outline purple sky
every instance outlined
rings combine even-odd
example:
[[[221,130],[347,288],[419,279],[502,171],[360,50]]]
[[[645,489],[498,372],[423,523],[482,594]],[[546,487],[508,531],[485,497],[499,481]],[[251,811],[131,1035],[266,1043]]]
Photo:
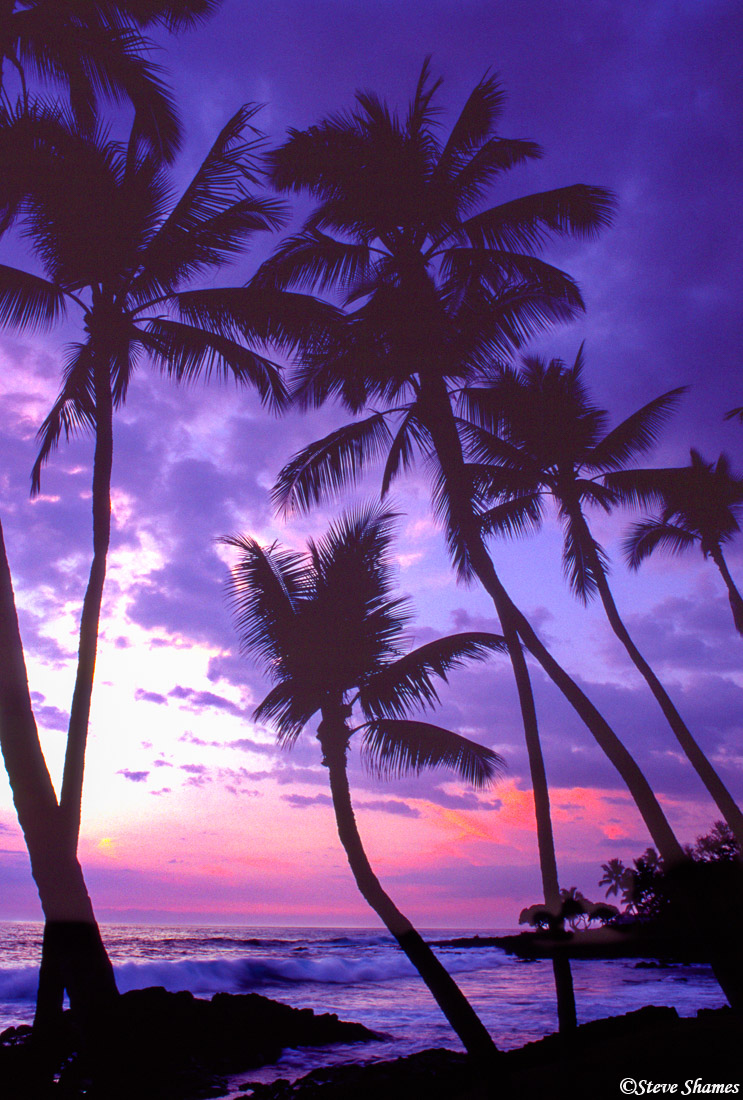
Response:
[[[609,0],[505,3],[277,2],[265,6],[227,0],[211,23],[179,40],[161,39],[188,137],[175,177],[184,183],[225,120],[246,100],[266,103],[259,121],[273,141],[351,103],[355,88],[372,88],[404,109],[426,53],[442,77],[446,124],[484,71],[497,70],[509,95],[502,133],[540,142],[546,156],[505,180],[501,198],[580,181],[610,187],[620,199],[615,225],[596,242],[554,246],[546,255],[578,277],[589,309],[581,322],[547,334],[531,350],[571,357],[586,340],[587,382],[616,420],[673,385],[691,386],[657,452],[657,462],[683,463],[692,444],[714,459],[724,447],[739,470],[743,427],[722,421],[724,411],[743,402],[738,298],[741,212],[740,8],[722,0],[681,0],[642,8]],[[240,531],[297,546],[324,526],[335,506],[286,525],[272,515],[267,490],[287,457],[340,421],[336,410],[272,421],[254,398],[227,387],[178,389],[142,368],[116,424],[114,530],[92,730],[82,852],[101,916],[369,921],[339,852],[317,748],[310,736],[288,756],[274,751],[271,731],[254,727],[248,716],[267,686],[237,652],[224,597],[227,555],[213,544],[218,535]],[[539,893],[525,756],[509,671],[498,660],[455,677],[435,720],[499,748],[509,765],[506,783],[478,797],[442,775],[379,786],[352,766],[360,823],[378,867],[399,901],[428,924],[510,924]],[[40,725],[52,768],[59,768],[76,644],[74,630],[88,567],[90,441],[63,446],[45,472],[42,498],[30,504],[27,492],[36,430],[56,393],[64,343],[77,335],[70,327],[51,333],[0,337],[3,357],[0,500]],[[617,600],[641,648],[662,675],[692,729],[739,796],[743,719],[741,651],[718,574],[699,554],[680,562],[658,557],[630,578],[616,555],[625,517],[596,518],[595,531],[612,554]],[[496,547],[503,580],[642,762],[685,841],[710,826],[716,814],[595,607],[585,612],[569,598],[561,578],[558,529],[551,521],[537,539]],[[612,770],[559,698],[535,671],[563,884],[597,897],[601,861],[638,854],[650,842]],[[449,630],[495,626],[487,599],[454,584],[427,503],[425,478],[417,473],[398,489],[400,584],[417,606],[416,643]],[[35,915],[38,909],[4,777],[0,782],[0,917]],[[243,282],[256,262],[248,258],[219,281]],[[732,545],[729,566],[743,579],[740,545]],[[4,244],[2,262],[20,262],[16,244]]]

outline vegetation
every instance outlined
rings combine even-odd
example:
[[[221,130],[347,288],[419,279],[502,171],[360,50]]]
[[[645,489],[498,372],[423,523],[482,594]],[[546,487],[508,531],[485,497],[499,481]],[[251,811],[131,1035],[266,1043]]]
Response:
[[[381,886],[364,852],[352,805],[345,762],[352,738],[359,735],[366,766],[379,777],[393,777],[434,767],[448,767],[478,788],[486,784],[504,767],[498,754],[454,733],[410,716],[415,707],[433,706],[438,699],[433,677],[446,679],[448,672],[468,659],[481,659],[506,647],[501,636],[470,632],[446,637],[405,653],[403,631],[410,615],[405,599],[393,596],[390,563],[391,513],[373,509],[342,517],[319,542],[309,541],[306,555],[261,546],[252,538],[237,537],[224,540],[241,552],[232,576],[231,591],[243,652],[256,656],[276,685],[255,710],[255,720],[268,720],[276,729],[280,745],[291,747],[314,716],[320,716],[316,734],[328,774],[339,836],[361,894],[379,916],[418,971],[469,1054],[488,1060],[496,1051],[493,1042],[450,975]],[[350,725],[355,709],[361,713],[361,724]]]
[[[426,60],[404,116],[372,92],[357,93],[355,105],[289,137],[265,159],[254,104],[235,112],[178,199],[171,168],[183,137],[178,112],[161,70],[149,60],[153,27],[175,32],[196,26],[220,6],[211,0],[0,0],[0,232],[14,231],[31,252],[31,268],[0,265],[0,324],[19,333],[78,323],[78,337],[63,362],[60,394],[40,428],[32,491],[59,442],[81,432],[92,435],[92,557],[79,623],[79,646],[61,789],[56,793],[38,738],[10,572],[0,527],[0,744],[46,921],[36,1032],[42,1041],[55,1033],[65,991],[90,1049],[117,991],[78,858],[84,766],[110,536],[114,413],[123,406],[140,358],[177,382],[230,376],[275,411],[340,403],[348,421],[288,460],[273,494],[283,512],[304,511],[356,484],[369,467],[382,463],[381,496],[416,465],[425,471],[457,579],[480,584],[492,601],[503,635],[464,632],[409,651],[403,641],[409,608],[392,590],[389,556],[392,514],[376,508],[345,515],[303,553],[263,546],[248,535],[224,540],[240,555],[230,587],[243,650],[256,656],[274,685],[255,713],[290,748],[313,720],[328,776],[339,835],[360,891],[411,959],[469,1052],[490,1062],[496,1046],[449,974],[380,884],[363,849],[351,799],[346,760],[355,743],[373,774],[382,778],[444,766],[477,788],[494,781],[503,764],[494,750],[419,719],[415,710],[437,704],[436,681],[464,662],[505,652],[513,671],[528,754],[544,900],[523,911],[522,921],[559,933],[616,916],[616,907],[561,887],[529,653],[583,721],[632,794],[654,843],[628,867],[616,858],[604,865],[601,884],[634,920],[671,922],[678,935],[698,936],[710,903],[725,925],[712,961],[733,1007],[743,1007],[743,971],[730,946],[739,929],[743,815],[621,618],[608,580],[608,558],[589,527],[584,510],[627,504],[656,510],[631,528],[624,547],[632,570],[659,548],[679,554],[697,545],[724,577],[736,630],[743,635],[743,600],[722,552],[739,532],[743,485],[725,455],[710,463],[692,448],[689,467],[636,470],[631,463],[649,454],[682,389],[663,394],[609,430],[609,414],[589,400],[581,351],[573,365],[516,354],[549,326],[578,319],[585,305],[575,279],[541,257],[551,240],[592,239],[611,225],[615,197],[604,188],[581,183],[495,202],[500,177],[542,156],[536,143],[499,134],[504,92],[494,75],[478,81],[448,132],[438,118],[441,85]],[[546,495],[553,499],[564,531],[564,571],[583,603],[598,595],[614,630],[725,819],[684,850],[642,769],[578,683],[559,663],[503,585],[487,540],[540,527]],[[286,195],[302,195],[315,204],[299,229],[283,239],[247,286],[221,286],[222,268],[243,256],[255,234],[280,230],[291,216]],[[560,1028],[577,1023],[570,963],[559,951],[553,961]],[[293,354],[292,387],[285,386],[280,363]],[[257,192],[267,180],[284,198]],[[43,1055],[39,1076],[52,1072]]]

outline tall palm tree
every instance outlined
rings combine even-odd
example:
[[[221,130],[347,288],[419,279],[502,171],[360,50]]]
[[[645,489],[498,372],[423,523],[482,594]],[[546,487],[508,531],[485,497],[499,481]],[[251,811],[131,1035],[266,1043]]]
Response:
[[[110,527],[110,492],[113,446],[113,413],[124,401],[138,361],[143,356],[171,378],[187,381],[217,373],[257,388],[265,404],[280,405],[285,395],[276,365],[243,343],[245,333],[259,343],[270,335],[281,344],[286,331],[269,322],[271,292],[241,294],[241,308],[231,307],[233,330],[230,336],[213,332],[208,318],[236,293],[233,289],[184,290],[198,278],[215,273],[256,231],[275,228],[282,221],[281,205],[274,199],[258,199],[247,190],[255,175],[260,134],[251,124],[257,108],[246,105],[227,123],[181,197],[174,202],[163,164],[133,136],[128,145],[75,135],[49,154],[48,170],[21,204],[23,230],[45,274],[0,265],[0,321],[22,330],[51,324],[78,309],[84,326],[84,338],[72,347],[64,365],[62,390],[40,431],[41,446],[33,472],[33,491],[39,488],[42,467],[62,437],[87,429],[95,436],[92,497],[93,555],[81,616],[78,660],[54,842],[74,861],[79,831],[85,754]],[[58,958],[74,929],[47,925],[52,940],[58,933],[63,945],[47,952],[54,987]]]
[[[339,836],[359,890],[415,966],[468,1052],[482,1059],[495,1055],[494,1043],[454,981],[380,884],[364,851],[353,812],[346,766],[351,738],[359,737],[364,760],[376,776],[395,776],[439,766],[450,768],[478,788],[488,783],[504,765],[498,754],[454,733],[408,716],[415,705],[432,706],[438,700],[433,676],[446,679],[448,671],[468,659],[481,659],[505,646],[500,636],[482,633],[457,634],[405,653],[403,628],[410,618],[406,599],[393,596],[389,555],[392,513],[369,509],[342,517],[319,542],[309,541],[306,554],[263,548],[252,538],[238,537],[222,540],[241,551],[230,589],[243,652],[255,656],[276,685],[255,710],[255,718],[273,723],[281,745],[290,748],[315,715],[321,717],[316,733],[328,773]],[[348,725],[355,711],[360,712],[361,724]]]
[[[716,463],[706,461],[699,452],[692,448],[690,464],[682,468],[646,472],[645,482],[635,490],[622,478],[616,476],[610,484],[630,502],[653,500],[660,505],[659,515],[634,524],[625,541],[626,556],[631,569],[638,569],[643,560],[659,548],[678,555],[698,545],[705,559],[711,557],[720,572],[726,587],[736,630],[743,635],[743,599],[731,575],[722,549],[740,530],[740,518],[743,505],[743,477],[733,474],[728,456],[722,453]],[[736,840],[742,841],[736,829]]]
[[[152,47],[139,30],[159,23],[174,31],[190,27],[216,10],[219,0],[0,0],[0,79],[7,103],[3,66],[6,61],[19,76],[23,106],[29,103],[28,77],[66,89],[77,122],[89,130],[97,116],[100,97],[118,104],[128,100],[134,107],[140,132],[159,153],[171,161],[180,144],[180,128],[174,102],[163,82],[160,70],[143,56]]]
[[[584,504],[598,506],[609,512],[617,502],[616,495],[597,479],[620,471],[626,488],[633,480],[632,461],[650,450],[682,389],[672,390],[649,402],[607,433],[608,413],[591,402],[583,380],[584,357],[582,347],[571,368],[559,359],[524,358],[520,369],[503,365],[484,375],[481,386],[467,387],[464,397],[474,422],[470,437],[481,491],[498,502],[481,515],[484,527],[489,531],[508,534],[541,525],[544,496],[552,496],[564,529],[563,565],[573,593],[585,603],[598,593],[613,631],[652,692],[678,742],[738,839],[743,841],[743,815],[719,775],[694,738],[660,680],[634,642],[619,613],[608,581],[606,553],[593,537],[583,510]],[[638,492],[646,484],[647,474],[637,471]]]
[[[568,276],[534,255],[551,236],[592,236],[611,221],[612,196],[603,189],[578,184],[485,207],[494,180],[512,167],[541,154],[536,144],[496,136],[503,94],[495,78],[486,77],[476,86],[447,137],[441,138],[435,122],[437,83],[431,83],[427,62],[404,120],[371,93],[358,93],[356,108],[291,136],[272,156],[272,179],[279,190],[307,192],[319,203],[299,233],[285,241],[260,274],[260,285],[340,291],[347,310],[321,338],[304,347],[295,393],[297,401],[309,406],[336,397],[355,415],[371,405],[375,411],[306,448],[285,467],[277,484],[276,499],[283,506],[305,508],[358,477],[368,462],[387,453],[383,490],[420,455],[434,472],[434,502],[446,528],[450,551],[462,579],[478,578],[495,603],[516,677],[535,790],[545,900],[559,907],[559,891],[550,835],[549,800],[523,643],[576,710],[629,787],[654,840],[669,865],[684,862],[685,854],[637,763],[581,689],[553,657],[504,588],[484,544],[473,479],[464,458],[456,407],[457,391],[482,366],[512,349],[548,323],[573,317],[584,307],[577,286]]]

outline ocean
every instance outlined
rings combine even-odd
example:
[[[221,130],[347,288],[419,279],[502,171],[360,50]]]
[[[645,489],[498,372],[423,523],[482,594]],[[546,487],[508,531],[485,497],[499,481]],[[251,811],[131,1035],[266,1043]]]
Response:
[[[462,1049],[425,986],[392,939],[379,929],[218,926],[150,926],[110,924],[101,927],[121,991],[155,985],[174,991],[185,989],[208,999],[214,992],[255,992],[296,1007],[307,1007],[358,1022],[388,1036],[382,1041],[368,1044],[287,1051],[278,1063],[242,1074],[240,1078],[268,1082],[280,1077],[292,1079],[322,1065],[344,1061],[385,1060],[430,1047]],[[557,1030],[551,963],[545,960],[523,962],[494,947],[459,948],[448,947],[436,949],[501,1049],[511,1049]],[[634,960],[574,960],[573,971],[579,1023],[651,1005],[673,1005],[681,1015],[693,1016],[699,1008],[718,1008],[726,1002],[708,967],[702,964],[644,968]],[[42,934],[41,923],[0,923],[0,1029],[32,1021]],[[428,940],[497,933],[465,929],[421,929]]]

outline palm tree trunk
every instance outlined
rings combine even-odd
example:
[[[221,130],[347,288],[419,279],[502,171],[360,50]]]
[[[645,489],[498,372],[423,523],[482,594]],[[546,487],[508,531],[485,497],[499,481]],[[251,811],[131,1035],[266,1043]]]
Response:
[[[482,539],[479,522],[475,514],[459,437],[445,384],[441,381],[438,386],[432,383],[428,406],[435,411],[427,424],[448,489],[450,531],[457,532],[457,544],[465,546],[470,567],[492,598],[501,623],[512,621],[525,645],[576,711],[625,782],[668,869],[683,874],[688,858],[672,830],[653,791],[637,763],[592,703],[542,643],[526,618],[509,597],[500,580]],[[707,944],[715,976],[734,1010],[743,1012],[743,952],[734,937],[728,937],[722,945],[710,942],[708,913],[704,911],[703,900],[685,889],[682,882],[679,902],[694,933]]]
[[[112,399],[109,360],[98,350],[95,355],[94,374],[96,409],[96,434],[92,490],[93,537],[93,557],[81,615],[77,671],[71,709],[60,801],[65,836],[71,852],[76,851],[80,826],[85,757],[96,659],[100,615],[106,571],[111,523],[110,489],[113,453]]]
[[[527,665],[517,632],[510,618],[500,620],[506,641],[516,683],[524,729],[534,801],[540,867],[545,904],[555,918],[555,925],[561,929],[562,923],[559,919],[561,900],[551,815],[549,792],[532,687]],[[578,1025],[570,961],[566,954],[558,951],[553,957],[553,973],[556,991],[559,1028],[561,1032],[570,1031]]]
[[[101,1009],[117,995],[113,971],[104,949],[78,860],[64,842],[57,799],[41,749],[31,703],[9,567],[0,524],[0,744],[19,821],[31,861],[31,867],[51,938],[60,944],[51,967],[60,978],[50,983],[48,967],[40,979],[41,1000],[39,1006],[42,1033],[61,1003],[61,987],[67,987],[72,1008],[84,1028],[100,1018]]]
[[[586,556],[609,622],[617,638],[621,641],[634,665],[644,678],[681,747],[733,832],[737,842],[743,853],[743,814],[718,774],[692,735],[660,681],[633,641],[619,614],[603,567],[584,516],[577,503],[569,502],[571,518],[580,536]]]
[[[317,736],[323,751],[323,762],[328,769],[332,798],[340,840],[345,850],[354,877],[361,894],[378,915],[421,976],[447,1019],[470,1055],[485,1064],[491,1064],[498,1054],[495,1044],[462,992],[430,948],[385,892],[370,865],[359,835],[351,800],[346,768],[346,752],[349,734],[342,715],[327,715],[324,710]]]
[[[424,408],[428,409],[427,425],[448,490],[450,530],[458,531],[458,541],[465,547],[471,569],[492,599],[504,632],[506,623],[514,625],[525,645],[578,714],[623,779],[641,814],[655,845],[669,867],[683,863],[686,857],[641,769],[610,726],[582,690],[556,660],[540,640],[526,618],[511,599],[500,580],[482,538],[479,520],[474,512],[470,480],[467,474],[460,439],[444,380],[430,378]]]
[[[736,630],[743,635],[743,599],[734,582],[728,568],[719,544],[711,550],[711,555],[722,576],[728,591],[729,600]]]

